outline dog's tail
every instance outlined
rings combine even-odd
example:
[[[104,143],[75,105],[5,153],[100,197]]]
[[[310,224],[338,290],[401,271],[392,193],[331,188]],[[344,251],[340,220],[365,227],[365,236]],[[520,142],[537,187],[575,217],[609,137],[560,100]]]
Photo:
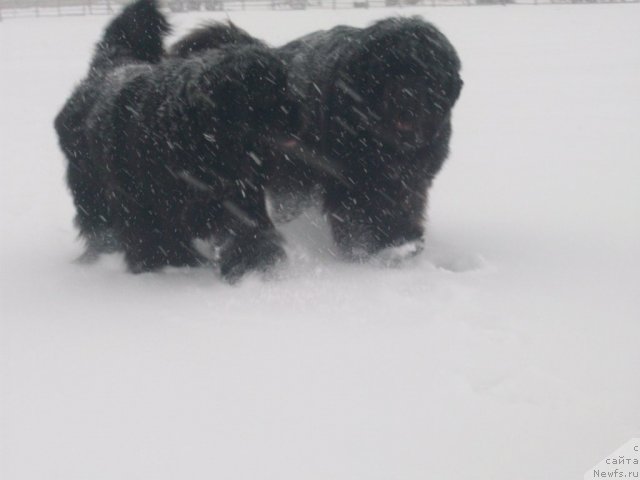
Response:
[[[108,70],[127,63],[158,63],[164,55],[163,39],[171,30],[169,23],[158,7],[157,0],[138,0],[124,8],[120,14],[115,17],[107,27],[102,39],[97,45],[91,67],[91,71],[99,71]]]
[[[217,49],[232,45],[236,46],[241,45],[258,45],[265,46],[262,41],[252,36],[244,30],[238,27],[230,21],[226,22],[216,22],[203,25],[195,29],[175,43],[169,50],[169,56],[186,58],[199,52],[211,49]]]

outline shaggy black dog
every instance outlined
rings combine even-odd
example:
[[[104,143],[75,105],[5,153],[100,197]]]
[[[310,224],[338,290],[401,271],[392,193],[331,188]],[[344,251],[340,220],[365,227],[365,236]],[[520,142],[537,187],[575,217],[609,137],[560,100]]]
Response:
[[[313,192],[318,192],[332,228],[335,241],[346,257],[361,258],[386,248],[411,243],[417,252],[421,247],[428,189],[447,156],[451,129],[451,111],[461,91],[460,61],[452,45],[435,27],[417,17],[385,19],[363,29],[342,26],[308,35],[283,46],[277,51],[287,64],[290,88],[295,95],[303,123],[301,138],[303,142],[296,155],[286,155],[267,184],[278,217],[291,217]],[[250,42],[248,34],[237,29],[218,24],[197,29],[173,47],[172,54],[185,57],[202,48],[219,47],[222,43],[245,44]]]
[[[266,268],[284,256],[280,238],[266,212],[264,193],[265,172],[280,144],[290,140],[295,118],[287,101],[286,73],[281,60],[268,49],[258,44],[204,51],[185,59],[167,59],[162,46],[163,37],[170,28],[153,0],[137,0],[112,21],[98,45],[87,77],[76,89],[55,120],[61,146],[68,160],[67,180],[77,209],[76,223],[87,245],[84,259],[92,259],[102,252],[124,250],[127,266],[133,272],[149,271],[168,265],[196,265],[202,260],[192,246],[193,239],[215,237],[221,243],[220,270],[227,279],[234,280],[248,270]]]

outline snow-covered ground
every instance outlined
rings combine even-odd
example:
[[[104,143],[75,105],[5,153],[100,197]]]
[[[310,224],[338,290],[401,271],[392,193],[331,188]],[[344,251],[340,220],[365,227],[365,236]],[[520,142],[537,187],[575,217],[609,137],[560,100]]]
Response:
[[[310,31],[343,23],[363,26],[384,15],[418,13],[435,22],[448,35],[463,57],[465,88],[455,112],[452,155],[432,190],[426,252],[400,268],[346,264],[334,259],[322,219],[312,215],[285,227],[291,261],[272,279],[249,277],[237,286],[227,286],[211,270],[179,270],[135,276],[126,273],[120,256],[111,256],[90,267],[71,263],[82,252],[71,223],[73,208],[63,180],[64,166],[51,121],[73,86],[85,73],[91,51],[108,17],[17,19],[0,22],[0,415],[0,477],[4,480],[194,479],[273,480],[573,479],[640,431],[640,33],[640,5],[612,5],[231,13],[231,19],[276,45]],[[173,15],[177,35],[213,14]]]

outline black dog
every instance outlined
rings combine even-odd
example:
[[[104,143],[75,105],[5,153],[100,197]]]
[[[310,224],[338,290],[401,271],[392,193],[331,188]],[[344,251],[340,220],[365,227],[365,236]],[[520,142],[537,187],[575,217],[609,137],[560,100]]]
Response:
[[[76,223],[87,244],[85,259],[96,257],[101,252],[124,250],[126,263],[132,272],[142,272],[168,265],[196,265],[202,260],[192,247],[193,239],[213,236],[223,243],[220,254],[220,270],[227,279],[234,280],[248,270],[269,267],[284,256],[280,238],[266,212],[264,193],[265,173],[280,143],[286,143],[293,127],[294,117],[287,102],[286,73],[281,60],[264,46],[256,45],[203,51],[186,59],[167,59],[161,44],[169,26],[153,0],[137,0],[112,21],[98,45],[87,77],[75,91],[55,120],[61,146],[69,162],[67,177],[77,211]]]
[[[452,45],[434,26],[415,17],[385,19],[363,29],[342,26],[308,35],[285,45],[277,50],[288,66],[290,88],[296,97],[303,123],[301,136],[303,145],[295,156],[289,155],[279,162],[267,185],[278,217],[291,217],[313,192],[319,191],[324,209],[328,216],[336,243],[347,257],[360,258],[390,247],[412,242],[418,251],[422,244],[427,191],[447,156],[451,129],[451,111],[461,91],[460,61]],[[238,44],[251,43],[250,36],[235,27],[218,24],[196,29],[172,48],[172,54],[185,57],[202,48],[220,47],[223,43]]]

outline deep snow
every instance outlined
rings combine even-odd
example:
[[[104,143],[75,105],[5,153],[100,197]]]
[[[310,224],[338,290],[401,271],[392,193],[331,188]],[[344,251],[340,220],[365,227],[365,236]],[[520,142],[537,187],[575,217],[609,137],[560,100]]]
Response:
[[[125,273],[122,259],[113,255],[90,267],[71,263],[82,252],[71,223],[73,208],[63,182],[64,162],[56,143],[51,121],[74,84],[84,75],[91,51],[108,17],[16,19],[0,23],[0,295],[0,476],[3,480],[42,479],[412,479],[574,479],[640,431],[640,188],[640,29],[640,5],[565,6],[284,12],[233,12],[232,21],[277,45],[309,31],[342,23],[362,26],[383,15],[418,13],[435,22],[459,49],[466,85],[455,112],[452,154],[431,193],[426,253],[399,268],[346,264],[334,259],[322,219],[313,214],[285,227],[291,261],[270,280],[254,276],[231,288],[207,270],[179,270],[136,276]],[[177,35],[213,14],[172,15]]]

